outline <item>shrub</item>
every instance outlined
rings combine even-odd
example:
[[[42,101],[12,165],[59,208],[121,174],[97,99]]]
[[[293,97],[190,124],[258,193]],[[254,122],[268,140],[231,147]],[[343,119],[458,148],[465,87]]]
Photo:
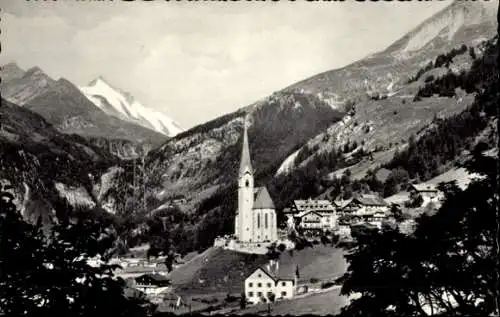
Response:
[[[278,245],[278,249],[280,252],[284,252],[286,249],[286,245],[282,243]]]

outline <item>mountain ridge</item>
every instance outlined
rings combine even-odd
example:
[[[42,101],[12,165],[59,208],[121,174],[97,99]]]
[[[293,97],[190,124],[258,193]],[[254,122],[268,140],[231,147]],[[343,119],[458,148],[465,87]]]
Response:
[[[434,15],[425,20],[405,35],[395,41],[385,49],[370,55],[362,59],[337,69],[329,70],[310,77],[284,88],[285,91],[296,90],[303,90],[311,93],[328,92],[344,101],[366,99],[372,93],[388,94],[394,92],[409,79],[408,75],[414,72],[429,60],[439,54],[450,50],[455,47],[463,44],[467,45],[479,38],[487,39],[492,37],[496,33],[495,18],[485,7],[494,5],[477,2],[455,1]],[[426,43],[418,50],[413,50],[411,54],[401,54],[404,45],[426,28],[435,33],[433,37],[424,39]],[[453,33],[453,37],[445,40],[440,40],[440,33],[454,25],[460,25]],[[455,20],[461,22],[453,24]]]
[[[2,82],[0,86],[2,93],[2,97],[15,104],[22,106],[48,90],[54,85],[56,81],[46,74],[38,67],[33,67],[25,71],[21,70],[15,63],[10,63],[1,68],[2,70]],[[5,66],[7,66],[7,71],[14,69],[15,74],[7,74],[6,78],[3,75],[5,70]]]
[[[76,133],[83,136],[98,137],[103,137],[113,139],[120,139],[122,138],[138,142],[151,142],[155,145],[164,140],[163,136],[153,131],[121,120],[110,116],[90,102],[80,91],[75,85],[65,78],[61,78],[52,83],[50,87],[37,95],[23,106],[40,114],[49,122],[63,133]],[[44,73],[38,69],[34,69],[34,73]]]
[[[99,76],[93,80],[86,86],[79,88],[86,97],[99,108],[108,114],[129,122],[135,123],[170,137],[174,136],[184,130],[175,121],[158,111],[146,107],[139,102],[129,93],[125,92],[109,83],[103,76]]]

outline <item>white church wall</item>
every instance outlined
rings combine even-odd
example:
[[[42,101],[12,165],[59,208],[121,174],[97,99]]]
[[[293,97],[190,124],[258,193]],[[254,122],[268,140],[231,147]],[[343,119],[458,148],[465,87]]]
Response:
[[[251,241],[259,242],[270,241],[272,242],[277,240],[277,229],[276,218],[274,209],[253,209],[254,216],[253,223],[254,231],[254,235]],[[267,227],[266,224],[266,216],[267,218]]]

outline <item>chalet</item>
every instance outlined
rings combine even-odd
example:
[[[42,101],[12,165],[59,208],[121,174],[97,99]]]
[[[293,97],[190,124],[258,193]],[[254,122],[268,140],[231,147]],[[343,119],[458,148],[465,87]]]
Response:
[[[300,227],[304,229],[336,230],[337,224],[337,214],[335,206],[329,200],[314,200],[310,198],[307,200],[294,200],[290,208],[285,209],[285,213],[288,216],[289,220],[293,218],[300,219],[302,224],[308,224]],[[317,219],[319,215],[319,219]]]
[[[327,217],[322,218],[322,215],[315,211],[304,211],[293,217],[295,218],[299,220],[300,220],[299,225],[301,228],[306,229],[317,230],[321,230],[327,225],[326,222],[330,219]]]
[[[414,198],[420,196],[423,201],[422,205],[424,206],[431,202],[438,203],[442,198],[442,194],[434,184],[420,183],[422,184],[412,184],[409,189],[410,197]]]
[[[352,198],[341,210],[342,214],[347,214],[363,216],[366,215],[372,215],[376,213],[387,213],[389,210],[389,206],[382,198],[377,195],[373,194],[365,194]]]
[[[375,226],[380,229],[382,228],[382,223],[387,217],[389,210],[389,204],[384,201],[381,197],[373,194],[365,194],[355,197],[354,197],[344,204],[340,210],[341,217],[341,221],[344,226],[348,225],[367,224]],[[343,232],[348,232],[344,227]]]
[[[258,268],[254,271],[245,279],[244,284],[245,295],[249,303],[256,304],[262,302],[269,302],[272,293],[276,300],[290,299],[294,297],[296,293],[297,283],[297,274],[290,268],[280,268],[278,261],[272,261],[268,264]]]
[[[143,292],[147,295],[157,295],[167,290],[170,285],[170,281],[164,276],[159,274],[144,274],[135,278],[135,288]]]

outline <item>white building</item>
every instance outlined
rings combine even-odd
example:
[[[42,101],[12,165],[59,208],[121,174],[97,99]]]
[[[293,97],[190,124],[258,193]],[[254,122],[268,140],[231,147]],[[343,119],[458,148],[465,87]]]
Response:
[[[305,200],[294,200],[292,206],[285,211],[288,217],[288,225],[296,223],[292,219],[300,220],[300,228],[305,229],[316,229],[325,231],[328,230],[332,231],[338,229],[338,217],[336,209],[330,201],[326,200],[315,200],[311,199]]]
[[[265,302],[269,302],[270,294],[274,294],[276,301],[286,299],[291,299],[295,296],[297,287],[297,277],[295,272],[286,271],[279,268],[279,263],[275,261],[271,261],[268,265],[258,268],[247,277],[244,282],[245,299],[253,304]]]
[[[387,218],[390,207],[382,198],[377,195],[371,194],[365,194],[351,198],[347,203],[346,202],[340,211],[342,223],[353,225],[364,223],[373,225],[380,229],[382,228],[382,224]]]
[[[441,202],[444,197],[442,193],[437,189],[436,185],[424,183],[419,184],[412,184],[409,189],[410,197],[414,197],[418,196],[422,197],[423,202],[421,206],[425,206],[431,202],[437,204]]]
[[[235,235],[238,241],[246,243],[273,242],[278,239],[277,232],[277,219],[274,204],[266,187],[254,187],[254,179],[253,170],[251,164],[247,132],[247,127],[245,124],[243,139],[243,143],[238,180],[238,208],[235,220]]]
[[[371,194],[364,194],[359,196],[353,197],[342,209],[342,214],[347,214],[359,216],[371,216],[377,214],[386,214],[389,210],[389,205],[382,198],[377,195]]]
[[[323,219],[322,215],[314,211],[304,211],[293,217],[300,220],[299,225],[300,228],[306,229],[317,230],[321,230],[327,225],[326,220],[330,219],[326,217],[324,218]]]
[[[170,282],[165,276],[157,274],[144,274],[134,279],[133,287],[151,297],[158,296],[168,290],[170,286]]]

